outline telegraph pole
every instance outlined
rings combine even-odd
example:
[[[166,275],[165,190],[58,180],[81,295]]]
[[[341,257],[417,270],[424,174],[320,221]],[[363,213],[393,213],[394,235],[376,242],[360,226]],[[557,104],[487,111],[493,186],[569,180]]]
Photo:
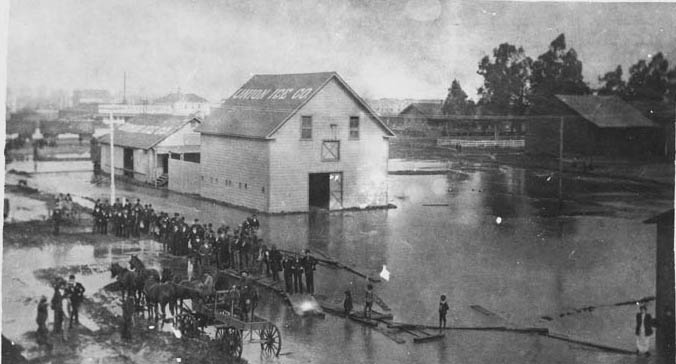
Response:
[[[110,195],[110,205],[114,204],[115,200],[115,187],[114,152],[114,121],[112,112],[109,113],[110,133],[110,182],[111,180],[110,187],[111,188]]]
[[[558,186],[559,202],[559,210],[563,205],[562,193],[563,171],[563,153],[564,149],[563,145],[564,141],[563,137],[564,135],[564,117],[562,116],[560,117],[559,144],[559,177],[558,182],[559,182]]]

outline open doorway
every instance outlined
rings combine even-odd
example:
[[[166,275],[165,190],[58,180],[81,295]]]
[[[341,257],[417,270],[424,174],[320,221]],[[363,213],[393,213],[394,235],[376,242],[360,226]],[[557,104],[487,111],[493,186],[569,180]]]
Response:
[[[332,173],[315,173],[309,174],[309,204],[310,208],[316,208],[333,210],[342,209],[343,207],[343,183],[342,172],[334,172]]]
[[[123,151],[123,167],[124,171],[123,172],[124,176],[133,178],[134,176],[134,162],[133,149],[131,148],[124,148]]]
[[[330,194],[329,183],[330,173],[313,173],[309,175],[309,204],[310,208],[314,208],[329,209],[329,198]]]
[[[168,174],[169,164],[169,154],[158,154],[157,156],[160,167],[161,165],[162,170],[162,174]]]

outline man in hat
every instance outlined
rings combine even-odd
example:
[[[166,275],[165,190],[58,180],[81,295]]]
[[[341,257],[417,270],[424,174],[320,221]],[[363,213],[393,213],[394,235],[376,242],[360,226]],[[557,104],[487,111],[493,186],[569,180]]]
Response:
[[[62,325],[64,317],[64,313],[63,309],[61,288],[62,284],[62,277],[53,283],[54,293],[51,302],[51,308],[54,312],[54,319],[53,332],[57,334],[63,334]]]
[[[37,335],[39,343],[45,340],[48,332],[47,325],[46,327],[46,322],[48,318],[48,307],[47,298],[43,295],[40,299],[37,309],[37,315],[36,322],[38,326]]]
[[[79,308],[83,300],[83,296],[85,291],[83,285],[76,281],[74,275],[70,275],[65,291],[66,296],[70,298],[71,307],[69,327],[72,328],[74,320],[76,324],[79,324]]]
[[[303,258],[301,263],[305,274],[306,288],[308,293],[312,295],[314,294],[314,281],[313,277],[317,262],[315,258],[310,255],[310,250],[305,250],[305,255]]]
[[[635,330],[637,349],[637,354],[640,355],[645,354],[643,355],[649,356],[651,352],[649,352],[653,330],[654,322],[650,314],[647,313],[647,309],[646,305],[642,304],[639,309],[639,313],[636,314],[636,326]]]
[[[281,253],[277,249],[276,245],[273,244],[269,253],[270,265],[272,273],[272,278],[273,282],[279,281],[279,272],[282,267],[282,257]]]

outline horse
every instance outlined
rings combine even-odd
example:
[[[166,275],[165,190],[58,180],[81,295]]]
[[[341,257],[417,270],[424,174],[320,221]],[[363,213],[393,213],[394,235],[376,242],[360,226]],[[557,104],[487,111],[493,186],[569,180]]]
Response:
[[[111,278],[116,278],[116,281],[121,285],[122,289],[122,299],[124,300],[127,294],[128,295],[134,296],[134,294],[137,289],[136,278],[136,274],[128,269],[121,266],[117,263],[112,263],[110,268],[111,272]]]
[[[148,310],[149,317],[158,317],[157,309],[159,304],[161,310],[162,318],[166,317],[166,307],[168,303],[172,316],[175,316],[176,294],[173,282],[161,283],[157,277],[150,275],[145,282],[143,291],[146,298],[146,302]]]
[[[140,302],[141,297],[142,297],[146,281],[151,277],[156,279],[158,283],[161,281],[159,272],[154,269],[146,269],[144,264],[136,255],[132,255],[129,262],[129,266],[136,272],[136,296]]]
[[[185,280],[180,280],[180,277],[176,277],[173,282],[175,291],[175,297],[179,306],[183,306],[183,301],[187,299],[193,300],[202,298],[201,291],[198,285],[198,282]]]

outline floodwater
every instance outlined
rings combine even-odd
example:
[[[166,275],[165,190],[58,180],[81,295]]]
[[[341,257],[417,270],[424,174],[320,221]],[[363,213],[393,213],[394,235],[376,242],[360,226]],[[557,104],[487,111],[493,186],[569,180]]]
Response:
[[[449,325],[482,326],[487,319],[469,307],[476,304],[496,313],[517,325],[546,327],[569,336],[633,351],[634,340],[632,321],[635,307],[596,311],[546,323],[538,318],[579,307],[614,303],[654,295],[655,226],[641,223],[644,219],[672,205],[672,193],[638,183],[595,179],[568,178],[564,180],[563,209],[559,209],[558,184],[551,176],[514,168],[477,166],[441,175],[393,175],[389,177],[389,196],[396,209],[266,216],[260,216],[264,240],[287,250],[310,249],[375,276],[386,264],[392,279],[376,285],[376,292],[391,306],[395,321],[435,325],[439,295],[446,294],[450,300]],[[507,363],[542,362],[616,363],[628,361],[626,356],[601,352],[538,336],[503,332],[449,331],[442,341],[414,345],[410,336],[405,344],[397,344],[378,332],[327,314],[326,319],[298,317],[276,297],[267,293],[258,314],[273,321],[282,330],[284,355],[274,362],[369,363],[444,363],[448,362],[481,363],[496,360]],[[99,247],[75,246],[68,248],[47,245],[43,248],[5,249],[3,275],[3,331],[17,337],[25,327],[34,327],[34,304],[30,304],[31,313],[24,321],[16,313],[26,309],[22,302],[39,294],[35,287],[46,287],[32,276],[31,269],[77,264],[100,265],[122,257]],[[117,196],[143,200],[160,210],[181,212],[186,218],[233,226],[251,213],[186,196],[137,186],[120,185]],[[47,192],[68,193],[90,204],[86,198],[107,198],[108,183],[93,184],[90,172],[66,173],[42,173],[28,178],[28,185]],[[319,267],[316,279],[317,293],[338,302],[344,289],[351,289],[359,302],[365,285],[364,279],[342,271]],[[164,263],[153,244],[145,242],[139,251],[157,267]],[[110,281],[103,273],[82,280],[92,293]],[[245,344],[243,356],[250,362],[264,362],[257,344]],[[29,270],[24,263],[33,258],[36,262]],[[18,177],[7,174],[8,184]]]

